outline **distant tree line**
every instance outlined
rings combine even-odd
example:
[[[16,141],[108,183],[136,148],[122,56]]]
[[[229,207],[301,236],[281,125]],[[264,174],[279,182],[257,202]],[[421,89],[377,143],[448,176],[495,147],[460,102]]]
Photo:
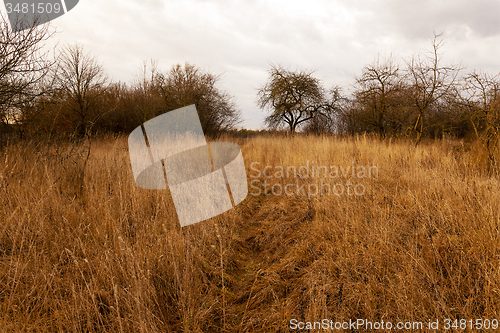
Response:
[[[76,45],[64,49],[56,67],[54,83],[57,88],[50,94],[40,99],[37,105],[39,117],[33,124],[44,130],[53,131],[67,135],[81,135],[100,133],[129,133],[135,128],[146,121],[166,112],[195,103],[205,135],[216,136],[222,131],[233,128],[240,120],[240,113],[231,96],[216,86],[220,77],[189,64],[173,66],[171,70],[165,73],[158,71],[154,62],[148,65],[144,64],[142,78],[130,85],[110,82],[103,74],[101,66],[91,57],[83,52],[83,47]]]
[[[466,72],[460,65],[450,64],[443,64],[441,50],[443,41],[440,35],[434,35],[431,48],[427,53],[404,60],[401,67],[393,57],[383,60],[378,59],[362,69],[361,75],[355,78],[354,90],[351,96],[344,95],[338,86],[327,91],[311,71],[301,70],[291,70],[281,66],[272,65],[267,83],[258,91],[258,103],[261,108],[269,112],[266,122],[271,129],[288,128],[290,132],[321,133],[331,133],[351,135],[359,133],[373,133],[382,138],[389,137],[404,137],[413,139],[418,143],[423,137],[436,139],[446,136],[458,138],[468,138],[480,140],[491,154],[496,149],[500,133],[500,77],[477,71]]]
[[[158,71],[154,62],[148,66],[145,62],[141,79],[130,85],[111,82],[105,75],[102,66],[79,45],[69,45],[62,50],[51,75],[49,93],[37,99],[32,111],[21,110],[21,114],[34,115],[25,121],[31,132],[38,131],[66,136],[82,136],[100,133],[129,133],[135,128],[146,121],[166,112],[195,103],[205,135],[215,136],[222,131],[233,128],[240,120],[240,113],[230,95],[216,86],[220,77],[189,64],[173,66],[170,71],[163,73]]]
[[[428,54],[414,56],[404,62],[402,69],[392,57],[383,61],[379,59],[364,67],[360,76],[356,78],[354,93],[348,107],[344,109],[341,115],[343,131],[350,134],[362,132],[376,132],[380,137],[391,136],[405,136],[414,137],[418,142],[424,137],[441,138],[445,133],[460,138],[471,134],[474,124],[472,120],[478,91],[472,91],[469,79],[476,73],[460,76],[463,68],[455,64],[443,65],[440,51],[443,42],[439,35],[435,35],[432,41],[432,47]]]
[[[63,138],[77,138],[88,137],[97,133],[129,133],[135,128],[146,121],[160,114],[195,103],[205,135],[216,136],[220,133],[234,128],[240,121],[240,113],[232,96],[217,86],[221,76],[210,73],[190,64],[177,64],[168,71],[160,72],[154,62],[144,64],[141,77],[131,84],[112,82],[107,76],[101,64],[79,44],[67,45],[57,50],[53,60],[48,52],[43,52],[44,44],[53,34],[47,25],[18,32],[11,31],[7,18],[1,16],[0,29],[0,140],[7,134],[14,134],[20,138],[40,136],[55,136]]]
[[[80,45],[67,45],[57,50],[54,60],[44,49],[44,44],[53,34],[47,25],[18,32],[11,31],[7,18],[2,17],[0,24],[0,142],[6,132],[14,133],[20,138],[44,135],[63,137],[84,137],[99,133],[129,133],[140,124],[163,113],[192,104],[196,105],[202,126],[207,135],[215,136],[234,129],[241,120],[241,114],[232,96],[218,86],[221,77],[189,64],[177,64],[167,71],[160,71],[154,61],[144,64],[138,79],[130,84],[110,81],[101,64]],[[293,70],[280,65],[271,65],[267,82],[257,91],[257,105],[269,113],[264,122],[271,131],[344,134],[373,133],[381,137],[408,137],[418,142],[423,138],[441,138],[446,135],[458,138],[477,138],[492,157],[500,137],[500,77],[481,72],[472,71],[468,73],[459,65],[443,64],[441,49],[444,43],[440,35],[434,35],[430,51],[399,62],[392,57],[367,64],[355,79],[354,90],[350,96],[345,95],[340,87],[325,88],[313,71],[300,69]]]

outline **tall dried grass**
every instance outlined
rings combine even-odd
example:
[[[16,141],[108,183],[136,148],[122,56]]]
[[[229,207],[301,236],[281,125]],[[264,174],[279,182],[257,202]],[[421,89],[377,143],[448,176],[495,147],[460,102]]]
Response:
[[[128,158],[125,138],[107,138],[94,142],[87,164],[82,164],[86,150],[69,144],[53,146],[25,142],[3,148],[0,154],[0,327],[2,332],[218,332],[288,331],[289,320],[316,321],[326,318],[336,321],[361,318],[377,321],[423,321],[448,318],[499,318],[500,304],[499,179],[482,165],[484,157],[471,146],[452,141],[425,143],[417,147],[407,142],[380,141],[366,138],[298,137],[258,137],[236,142],[241,146],[249,179],[274,184],[318,184],[322,180],[331,184],[361,183],[365,189],[364,195],[305,194],[274,195],[272,191],[250,196],[236,208],[215,218],[180,229],[169,191],[144,190],[135,186]],[[304,177],[290,173],[289,177],[259,177],[251,167],[251,162],[260,162],[259,166],[301,166],[309,163],[318,166],[377,166],[378,177],[357,178],[350,175],[336,178]]]

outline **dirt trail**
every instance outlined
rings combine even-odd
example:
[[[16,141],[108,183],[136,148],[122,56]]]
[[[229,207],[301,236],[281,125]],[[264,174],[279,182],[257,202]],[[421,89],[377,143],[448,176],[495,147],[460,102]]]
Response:
[[[300,240],[304,235],[302,226],[310,221],[314,215],[314,211],[303,198],[293,198],[285,203],[277,198],[261,196],[249,200],[238,213],[241,217],[241,224],[237,229],[237,237],[232,246],[233,256],[232,261],[234,265],[226,271],[232,280],[227,300],[228,312],[232,317],[231,322],[240,332],[259,331],[286,331],[285,322],[293,309],[290,308],[293,286],[297,284],[303,272],[300,261],[295,257],[295,240]]]
[[[250,314],[254,308],[257,294],[256,286],[262,271],[269,267],[269,260],[265,254],[265,250],[260,247],[256,241],[256,237],[262,233],[261,225],[262,219],[258,214],[260,206],[258,200],[253,200],[245,206],[241,214],[245,221],[238,230],[236,242],[233,245],[233,262],[234,264],[228,272],[232,279],[230,296],[227,300],[233,320],[231,324],[241,332],[248,332],[248,326],[253,326],[253,316]]]

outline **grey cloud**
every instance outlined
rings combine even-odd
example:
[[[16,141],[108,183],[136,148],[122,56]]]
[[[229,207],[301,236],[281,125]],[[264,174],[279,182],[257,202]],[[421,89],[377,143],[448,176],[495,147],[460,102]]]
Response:
[[[448,0],[444,1],[435,1],[431,0],[413,1],[387,0],[384,4],[385,11],[382,13],[381,17],[392,26],[402,32],[409,38],[426,38],[431,34],[433,30],[452,30],[459,26],[463,25],[467,26],[474,32],[480,36],[490,36],[500,33],[500,27],[498,21],[500,10],[500,1],[484,0],[470,1],[464,0],[452,1]]]

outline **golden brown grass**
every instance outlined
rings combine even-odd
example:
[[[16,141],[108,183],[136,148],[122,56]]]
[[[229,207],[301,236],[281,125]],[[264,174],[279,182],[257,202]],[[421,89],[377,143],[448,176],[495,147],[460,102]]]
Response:
[[[498,177],[485,171],[484,158],[474,146],[452,141],[428,143],[415,147],[412,143],[364,138],[298,137],[255,138],[237,142],[241,146],[249,177],[257,175],[249,166],[258,161],[261,166],[303,166],[308,162],[318,166],[377,166],[378,177],[355,179],[351,175],[332,179],[291,175],[287,178],[258,179],[283,186],[289,183],[316,184],[322,180],[331,184],[351,182],[364,184],[365,192],[363,196],[331,195],[251,195],[235,209],[210,220],[180,229],[168,191],[143,190],[134,185],[124,138],[94,141],[87,166],[83,167],[85,148],[68,145],[50,146],[22,143],[4,148],[0,153],[0,325],[1,332],[287,332],[290,319],[317,321],[326,318],[336,321],[363,318],[375,321],[424,321],[448,318],[500,318],[500,288],[500,198]]]

